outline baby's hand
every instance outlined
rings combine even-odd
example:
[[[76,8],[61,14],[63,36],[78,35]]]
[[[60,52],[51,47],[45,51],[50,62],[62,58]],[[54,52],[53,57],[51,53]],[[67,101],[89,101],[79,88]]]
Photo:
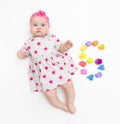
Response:
[[[73,46],[73,43],[69,40],[68,39],[65,43],[60,46],[59,50],[62,54],[63,53],[67,51]]]
[[[64,44],[67,50],[71,48],[72,46],[73,48],[73,43],[69,40],[64,43],[66,44]]]
[[[26,52],[21,49],[21,51],[20,49],[17,53],[17,56],[21,59],[23,59],[27,57]]]

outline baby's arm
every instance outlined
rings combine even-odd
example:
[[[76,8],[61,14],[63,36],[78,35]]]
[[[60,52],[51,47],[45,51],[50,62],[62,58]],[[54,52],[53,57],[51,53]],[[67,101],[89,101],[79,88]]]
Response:
[[[30,52],[30,50],[29,52],[31,40],[28,39],[24,44],[24,46],[19,50],[18,50],[17,54],[18,58],[23,59],[29,56]]]
[[[68,39],[65,43],[60,45],[59,50],[62,54],[63,53],[67,51],[72,47],[73,47],[73,43],[69,40]]]

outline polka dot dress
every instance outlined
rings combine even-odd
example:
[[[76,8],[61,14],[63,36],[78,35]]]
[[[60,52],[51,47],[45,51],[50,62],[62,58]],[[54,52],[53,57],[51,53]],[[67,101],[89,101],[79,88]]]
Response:
[[[47,36],[43,37],[34,37],[30,38],[26,41],[24,45],[23,50],[25,50],[28,56],[29,54],[30,58],[30,61],[28,74],[30,85],[31,90],[34,92],[40,92],[38,91],[46,92],[55,88],[59,87],[65,83],[70,82],[72,79],[72,77],[75,73],[77,69],[75,64],[72,59],[68,54],[69,53],[60,53],[58,50],[60,46],[62,43],[55,35],[49,34]]]

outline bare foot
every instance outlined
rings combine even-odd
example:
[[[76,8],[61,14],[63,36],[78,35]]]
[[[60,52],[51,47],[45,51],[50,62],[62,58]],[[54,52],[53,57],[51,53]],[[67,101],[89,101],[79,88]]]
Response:
[[[64,105],[63,105],[59,108],[61,109],[65,111],[65,112],[69,112],[69,110],[68,106]]]
[[[76,111],[76,109],[74,105],[68,105],[69,110],[71,114],[74,114]]]

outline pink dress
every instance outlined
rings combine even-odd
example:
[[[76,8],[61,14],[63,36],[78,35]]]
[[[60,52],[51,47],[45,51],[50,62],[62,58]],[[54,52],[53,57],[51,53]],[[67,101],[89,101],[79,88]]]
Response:
[[[28,75],[29,79],[30,87],[33,92],[40,92],[38,91],[46,92],[55,88],[59,87],[65,83],[66,83],[72,80],[72,77],[75,73],[77,69],[77,68],[71,57],[67,54],[69,53],[60,53],[58,50],[60,46],[62,43],[55,35],[49,34],[48,35],[43,38],[44,37],[33,37],[29,38],[24,45],[23,49],[28,52],[27,53],[30,57],[30,61]]]

